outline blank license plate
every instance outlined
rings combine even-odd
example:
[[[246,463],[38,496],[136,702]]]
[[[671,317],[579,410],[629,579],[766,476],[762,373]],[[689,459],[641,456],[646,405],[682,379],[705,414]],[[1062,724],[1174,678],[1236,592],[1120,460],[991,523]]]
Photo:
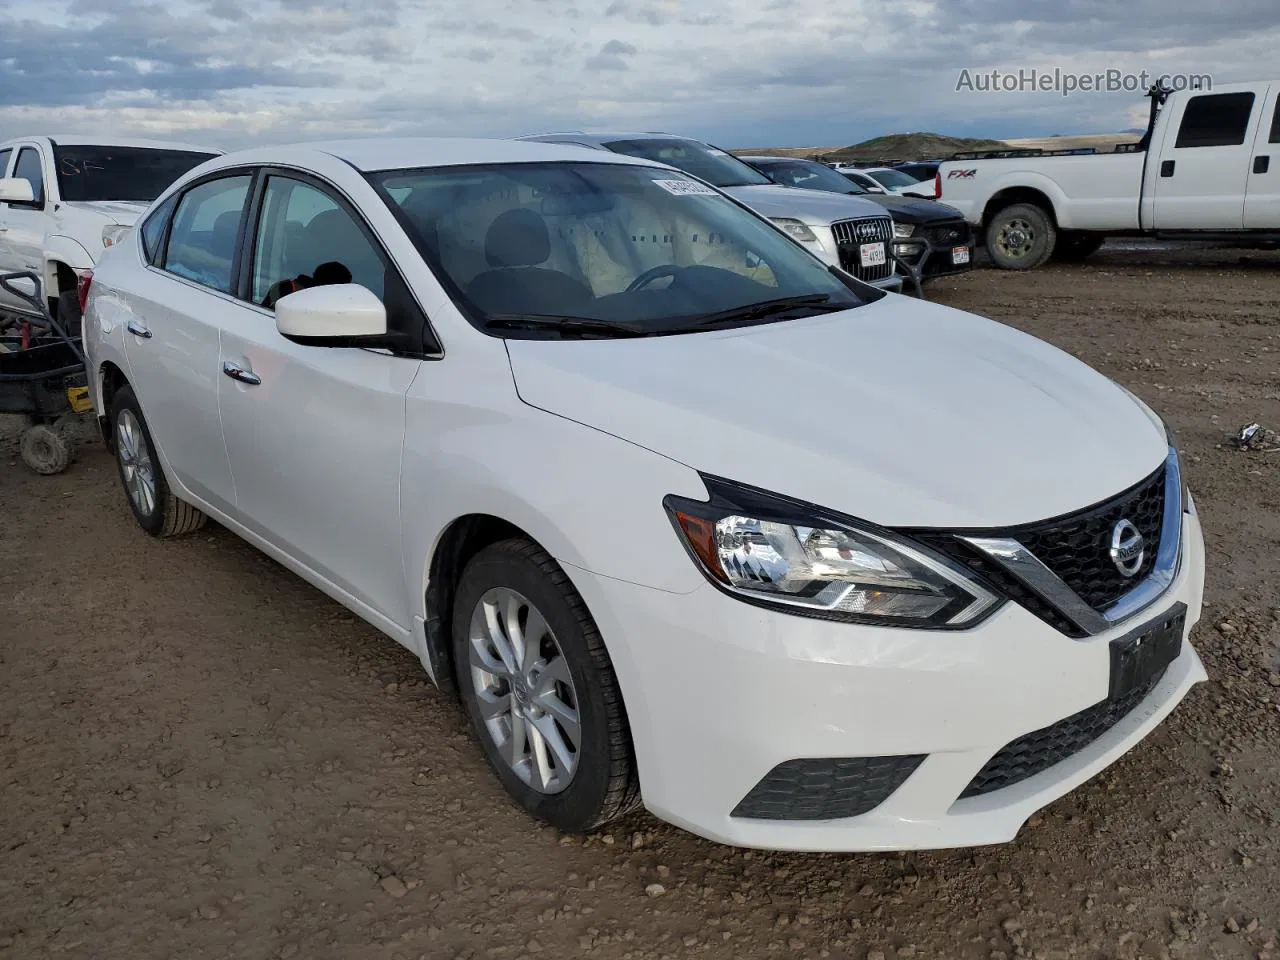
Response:
[[[1177,658],[1181,649],[1186,611],[1185,605],[1179,603],[1157,621],[1148,623],[1127,635],[1111,641],[1110,688],[1109,699],[1118,699],[1145,687]]]
[[[970,262],[970,252],[966,245],[952,248],[952,257],[953,265],[966,264]]]
[[[860,244],[860,264],[864,267],[883,265],[887,262],[885,244],[881,242]]]

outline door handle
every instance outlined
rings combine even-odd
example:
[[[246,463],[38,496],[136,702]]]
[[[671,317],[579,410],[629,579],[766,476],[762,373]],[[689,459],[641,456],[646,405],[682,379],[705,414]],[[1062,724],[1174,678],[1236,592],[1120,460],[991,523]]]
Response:
[[[1269,155],[1262,155],[1254,158],[1253,173],[1258,174],[1266,174],[1269,170]]]
[[[227,376],[242,383],[249,385],[260,385],[262,381],[259,376],[239,365],[231,361],[225,361],[223,364],[223,373]]]
[[[1160,176],[1166,178],[1174,176],[1176,161],[1172,160],[1166,160],[1161,163],[1160,172]]]
[[[152,338],[153,334],[147,327],[136,321],[131,320],[126,323],[127,330],[132,334],[140,338],[147,339]]]

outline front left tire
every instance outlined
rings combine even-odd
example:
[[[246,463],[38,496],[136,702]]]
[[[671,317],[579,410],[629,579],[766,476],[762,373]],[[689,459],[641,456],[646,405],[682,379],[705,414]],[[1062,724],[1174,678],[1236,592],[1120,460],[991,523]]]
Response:
[[[117,390],[112,399],[110,417],[118,470],[129,506],[139,525],[150,535],[159,538],[175,537],[194,532],[205,525],[208,517],[195,507],[172,494],[155,450],[154,443],[133,390],[126,385]]]
[[[528,812],[567,833],[586,833],[624,815],[639,804],[639,789],[628,724],[616,675],[592,617],[560,566],[534,542],[513,538],[484,548],[466,565],[455,594],[452,623],[454,663],[462,700],[488,761],[509,794]]]

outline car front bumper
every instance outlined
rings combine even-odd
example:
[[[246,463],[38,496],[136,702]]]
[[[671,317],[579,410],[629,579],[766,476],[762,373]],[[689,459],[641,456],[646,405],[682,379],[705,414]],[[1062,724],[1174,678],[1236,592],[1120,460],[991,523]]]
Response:
[[[1081,640],[1069,638],[1012,602],[972,631],[939,633],[836,623],[772,612],[725,595],[709,585],[680,596],[569,569],[599,625],[623,687],[645,805],[653,814],[711,840],[745,847],[838,852],[964,847],[1010,841],[1033,813],[1103,770],[1151,732],[1206,673],[1186,634],[1200,617],[1205,551],[1197,517],[1184,514],[1183,556],[1178,577],[1156,604],[1107,633]],[[977,773],[1006,745],[1106,700],[1109,691],[1110,641],[1183,604],[1187,607],[1179,654],[1147,696],[1097,739],[1026,780],[977,796],[960,798]],[[752,819],[732,812],[777,765],[804,758],[891,758],[907,755],[924,757],[889,796],[861,815],[825,820]]]

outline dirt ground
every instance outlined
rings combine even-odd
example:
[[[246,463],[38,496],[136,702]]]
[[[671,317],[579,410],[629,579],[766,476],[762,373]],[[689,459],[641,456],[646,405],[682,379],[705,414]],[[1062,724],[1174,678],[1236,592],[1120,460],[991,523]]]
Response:
[[[91,445],[67,474],[41,479],[21,467],[12,441],[0,441],[0,943],[7,958],[371,958],[375,960],[722,957],[941,958],[1280,958],[1280,860],[1275,842],[1280,791],[1280,453],[1240,452],[1222,444],[1227,433],[1252,420],[1280,430],[1280,256],[1180,251],[1102,253],[1087,265],[1016,274],[983,270],[930,288],[930,298],[1000,319],[1051,340],[1125,383],[1167,416],[1180,435],[1209,544],[1209,608],[1194,638],[1211,674],[1163,726],[1115,766],[1043,812],[1008,846],[935,853],[845,856],[776,855],[718,847],[642,816],[585,843],[539,827],[507,801],[466,731],[460,708],[429,686],[410,655],[218,527],[181,542],[152,542],[133,525],[107,454]]]

